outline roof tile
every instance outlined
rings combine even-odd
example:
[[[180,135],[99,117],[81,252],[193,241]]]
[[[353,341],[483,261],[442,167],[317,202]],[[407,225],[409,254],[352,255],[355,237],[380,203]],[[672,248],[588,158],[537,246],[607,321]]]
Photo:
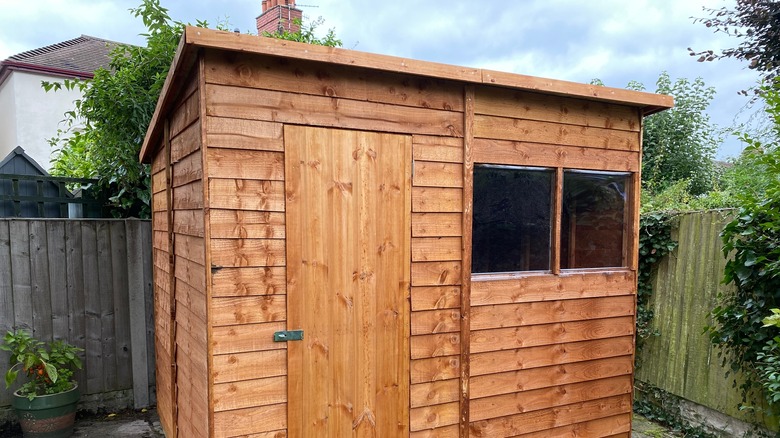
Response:
[[[109,68],[110,58],[110,52],[120,43],[84,35],[70,40],[31,50],[10,56],[6,61],[23,63],[48,68],[78,72],[91,76],[93,72],[99,68]]]

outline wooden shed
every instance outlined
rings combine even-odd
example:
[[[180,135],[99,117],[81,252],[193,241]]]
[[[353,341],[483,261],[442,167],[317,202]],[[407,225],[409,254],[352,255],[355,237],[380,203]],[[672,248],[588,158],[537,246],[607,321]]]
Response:
[[[152,165],[157,383],[158,411],[168,437],[466,437],[629,436],[631,423],[642,116],[673,106],[671,97],[302,44],[266,38],[187,27],[141,151],[141,159]]]

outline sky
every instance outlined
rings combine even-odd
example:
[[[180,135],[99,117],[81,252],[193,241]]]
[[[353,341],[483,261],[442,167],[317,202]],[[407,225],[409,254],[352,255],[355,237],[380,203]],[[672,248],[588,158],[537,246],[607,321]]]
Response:
[[[713,123],[722,129],[747,119],[752,111],[746,108],[749,99],[737,93],[756,84],[758,76],[742,62],[731,60],[699,63],[688,52],[689,47],[697,51],[733,47],[739,41],[694,22],[693,17],[707,17],[703,7],[719,8],[733,5],[734,0],[495,0],[297,0],[307,19],[323,18],[322,32],[332,27],[345,48],[422,60],[586,83],[597,77],[608,86],[623,88],[631,81],[642,82],[649,91],[655,91],[655,83],[662,71],[667,71],[673,79],[700,77],[718,92],[708,111]],[[0,59],[25,51],[74,38],[83,34],[115,41],[143,45],[143,23],[128,11],[142,0],[0,0]],[[261,0],[160,0],[174,20],[192,23],[203,19],[212,24],[227,21],[231,29],[256,33],[255,19],[261,12]],[[739,154],[742,146],[734,137],[726,138],[717,155],[721,159]]]

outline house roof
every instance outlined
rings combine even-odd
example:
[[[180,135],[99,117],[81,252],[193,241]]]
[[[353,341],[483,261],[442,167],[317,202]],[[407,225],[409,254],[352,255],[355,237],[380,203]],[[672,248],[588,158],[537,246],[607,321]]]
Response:
[[[80,37],[13,55],[0,62],[0,83],[2,83],[12,70],[21,70],[41,72],[60,76],[87,79],[92,78],[94,71],[100,68],[108,68],[110,61],[110,52],[121,43],[84,35]]]
[[[198,50],[202,48],[244,53],[252,53],[292,59],[299,59],[362,68],[496,86],[555,95],[574,97],[629,106],[640,109],[645,116],[673,107],[673,97],[665,95],[516,74],[423,61],[269,38],[188,26],[184,31],[172,65],[165,82],[140,153],[141,162],[148,162],[152,151],[150,146],[160,137],[162,128],[161,119],[173,104],[175,98],[195,61]]]

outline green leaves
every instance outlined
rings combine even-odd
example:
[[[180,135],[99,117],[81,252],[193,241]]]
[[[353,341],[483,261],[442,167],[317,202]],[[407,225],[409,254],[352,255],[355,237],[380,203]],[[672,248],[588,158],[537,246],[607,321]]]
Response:
[[[90,82],[66,81],[62,83],[42,83],[45,90],[79,87],[84,93],[82,99],[76,101],[74,110],[66,114],[65,127],[50,143],[60,151],[54,162],[52,173],[56,175],[98,179],[97,186],[92,188],[94,197],[109,200],[108,212],[115,217],[150,218],[150,194],[151,182],[148,166],[137,161],[139,153],[185,24],[171,19],[166,8],[162,7],[159,0],[143,0],[138,7],[130,9],[130,13],[144,22],[146,43],[145,47],[119,46],[111,53],[110,68],[97,70]],[[271,35],[272,37],[330,46],[341,46],[332,29],[321,39],[314,35],[315,28],[322,23],[320,19],[310,24],[302,24],[300,32]],[[81,119],[86,125],[76,133],[71,129]],[[206,27],[206,22],[198,21],[196,25]]]
[[[73,387],[72,376],[72,368],[80,369],[82,365],[78,355],[81,349],[59,340],[46,343],[35,339],[25,330],[8,331],[3,338],[3,342],[0,349],[11,352],[9,368],[5,374],[6,387],[10,388],[17,379],[21,370],[27,377],[28,381],[19,388],[19,394],[26,396],[31,400],[38,395],[59,393],[68,390]]]
[[[18,370],[10,369],[5,375],[5,380],[6,388],[8,389],[16,380],[18,376]]]
[[[643,188],[654,193],[659,193],[678,181],[687,181],[685,191],[694,197],[712,189],[714,178],[713,158],[721,139],[715,127],[711,125],[706,110],[715,95],[715,88],[706,86],[701,77],[691,81],[682,77],[673,82],[667,72],[662,72],[657,82],[656,93],[672,95],[675,100],[675,107],[645,118],[644,125],[642,170]]]
[[[648,304],[652,293],[652,274],[659,261],[677,247],[677,242],[671,238],[672,216],[669,212],[651,212],[642,214],[640,218],[639,261],[637,309],[637,343],[639,349],[647,338],[659,335],[651,326],[654,313]]]

